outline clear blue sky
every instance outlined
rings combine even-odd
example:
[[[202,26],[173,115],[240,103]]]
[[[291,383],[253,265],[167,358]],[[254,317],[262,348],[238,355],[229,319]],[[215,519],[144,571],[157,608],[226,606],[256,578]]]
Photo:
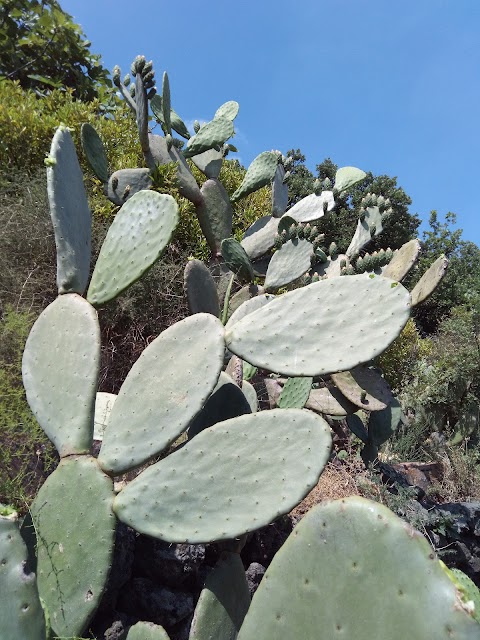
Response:
[[[329,155],[338,165],[353,165],[374,173],[394,176],[414,201],[410,209],[427,222],[430,210],[436,209],[441,219],[449,210],[458,214],[458,226],[464,229],[463,238],[480,245],[480,229],[477,197],[480,171],[480,0],[279,0],[212,0],[208,2],[149,0],[60,0],[62,7],[80,23],[92,44],[91,50],[102,55],[104,65],[110,69],[118,63],[126,74],[134,57],[140,53],[153,60],[158,83],[164,70],[168,70],[172,94],[172,105],[185,121],[210,120],[219,104],[234,98],[240,105],[235,142],[244,166],[263,150],[301,148],[311,169]]]

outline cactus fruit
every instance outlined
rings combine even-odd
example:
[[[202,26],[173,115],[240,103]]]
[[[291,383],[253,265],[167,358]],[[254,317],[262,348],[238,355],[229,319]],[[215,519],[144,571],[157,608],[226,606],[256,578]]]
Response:
[[[200,410],[216,385],[223,361],[224,352],[223,327],[219,320],[210,314],[199,313],[178,322],[160,334],[143,352],[132,368],[123,384],[113,407],[98,459],[100,465],[108,473],[118,474],[138,466],[164,450],[185,430],[192,419]],[[177,366],[181,359],[188,363],[188,367],[183,369]],[[191,334],[198,336],[194,344]]]
[[[168,541],[193,543],[234,538],[265,525],[277,517],[290,511],[318,482],[318,478],[330,455],[331,439],[329,427],[323,419],[309,411],[294,409],[279,409],[241,416],[225,421],[203,431],[184,446],[144,471],[116,496],[114,503],[114,510],[118,518],[142,533]],[[161,487],[161,500],[153,487]]]
[[[54,161],[47,169],[47,187],[51,218],[54,230],[57,253],[57,283],[59,294],[76,293],[83,294],[87,285],[90,267],[91,247],[91,214],[83,181],[83,177],[72,138],[68,129],[62,126],[57,129],[51,144],[50,156]]]
[[[231,351],[256,366],[288,376],[319,376],[339,369],[346,370],[364,362],[368,362],[383,351],[399,334],[409,317],[410,305],[410,294],[401,286],[385,278],[366,279],[362,276],[354,276],[340,280],[332,279],[324,280],[284,294],[226,330],[226,345]],[[274,325],[276,329],[274,338],[269,337],[267,329]],[[370,301],[368,313],[363,311],[366,299]],[[293,349],[290,338],[293,330],[296,337]],[[343,304],[344,299],[349,301],[348,307]],[[356,320],[352,324],[352,313]]]
[[[27,550],[18,528],[18,515],[15,511],[4,509],[0,504],[0,590],[2,595],[0,605],[0,613],[1,625],[0,636],[6,640],[46,640],[45,620],[43,611],[38,594],[35,574],[31,572],[27,562]]]
[[[87,301],[76,294],[67,294],[59,297],[44,310],[35,323],[28,338],[24,352],[22,368],[24,385],[28,402],[37,420],[62,457],[77,454],[87,453],[91,447],[93,436],[94,407],[100,361],[100,331],[96,312]]]
[[[299,523],[270,565],[253,599],[237,640],[273,638],[331,639],[341,637],[363,640],[386,637],[390,640],[403,640],[410,637],[422,640],[456,638],[464,640],[478,639],[480,628],[461,599],[455,585],[442,569],[430,546],[424,537],[382,505],[357,497],[317,504]],[[368,593],[369,606],[365,607],[365,593]]]
[[[232,639],[236,638],[250,605],[250,595],[242,561],[238,553],[224,551],[214,567],[208,575],[195,610],[190,631],[189,640],[209,640]]]
[[[139,278],[159,259],[169,242],[178,223],[178,205],[171,196],[151,191],[140,191],[133,196],[120,210],[110,227],[98,257],[87,294],[87,299],[94,305],[100,305],[113,299]]]
[[[193,259],[188,261],[184,271],[184,290],[186,294],[189,310],[191,314],[202,313],[209,313],[218,318],[220,315],[220,305],[216,285],[214,280],[208,268],[199,260]]]

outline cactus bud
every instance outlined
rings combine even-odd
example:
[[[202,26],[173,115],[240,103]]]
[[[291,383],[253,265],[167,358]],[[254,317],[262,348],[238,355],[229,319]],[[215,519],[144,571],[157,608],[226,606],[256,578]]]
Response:
[[[387,248],[386,252],[386,260],[387,264],[393,257],[394,253],[392,249],[391,248]]]
[[[145,75],[153,71],[153,61],[151,60],[147,62],[146,62],[143,68],[142,72],[142,76],[145,77]]]
[[[114,85],[118,87],[121,85],[120,76],[121,71],[119,66],[117,65],[113,68],[112,73],[112,80]]]
[[[385,202],[385,200],[384,196],[380,195],[377,199],[377,205],[379,208],[384,206]]]
[[[282,183],[285,184],[286,184],[291,176],[291,172],[290,171],[286,171],[286,172],[283,179]]]
[[[310,236],[312,239],[317,235],[318,235],[319,230],[317,226],[313,225],[315,226],[312,226]]]
[[[146,62],[145,56],[140,55],[135,58],[132,64],[131,68],[131,72],[134,77],[137,73],[141,73],[144,66]]]
[[[274,248],[276,249],[280,249],[282,246],[282,236],[277,234],[275,237],[274,244]]]
[[[299,224],[297,228],[297,236],[299,239],[303,239],[305,235],[304,232],[304,228],[302,224]]]
[[[315,272],[312,276],[312,284],[313,282],[317,282],[321,279],[320,278],[317,272]]]
[[[131,84],[129,88],[130,96],[131,94],[132,98],[135,98],[136,93],[136,89],[134,84]]]
[[[283,243],[287,242],[288,241],[288,237],[287,230],[283,230],[281,234],[282,242]]]
[[[177,149],[181,150],[184,146],[184,141],[178,138],[173,137],[172,139],[173,141],[173,146]]]
[[[359,256],[356,262],[355,267],[356,271],[359,273],[363,273],[365,270],[364,259],[360,256]]]
[[[335,258],[338,252],[338,248],[335,242],[332,242],[329,247],[329,249],[328,251],[331,258]]]
[[[150,88],[148,92],[147,93],[147,99],[150,100],[156,95],[157,90],[155,86],[151,88]]]
[[[366,399],[366,395],[367,395],[365,390],[362,390],[361,392],[360,399],[362,403],[365,403]]]
[[[168,151],[170,151],[173,145],[173,139],[171,135],[172,134],[167,134],[165,137],[166,142]]]
[[[154,79],[154,73],[155,72],[151,71],[150,72],[142,76],[144,81],[144,84],[147,85],[151,83]]]
[[[311,236],[312,228],[309,223],[308,223],[303,226],[303,237],[308,240]]]
[[[340,261],[340,268],[342,269],[346,267],[346,263],[347,264],[345,259],[343,257]]]
[[[317,178],[314,182],[313,187],[314,192],[316,195],[320,195],[322,191],[322,185],[321,181]]]
[[[319,247],[317,249],[316,247],[315,253],[318,259],[321,263],[324,263],[328,261],[328,258],[324,251]]]
[[[363,208],[362,207],[359,211],[359,218],[360,222],[363,222],[365,218],[366,214],[366,210]]]
[[[193,128],[195,133],[198,133],[199,129],[200,131],[201,126],[198,120],[195,120],[193,124]]]
[[[296,237],[297,235],[297,225],[293,224],[289,227],[288,232],[289,239],[292,239]]]
[[[330,190],[332,186],[332,182],[327,176],[323,181],[322,186],[324,191],[325,190]]]
[[[123,84],[127,87],[129,86],[131,81],[130,74],[127,73],[124,77],[123,82]]]

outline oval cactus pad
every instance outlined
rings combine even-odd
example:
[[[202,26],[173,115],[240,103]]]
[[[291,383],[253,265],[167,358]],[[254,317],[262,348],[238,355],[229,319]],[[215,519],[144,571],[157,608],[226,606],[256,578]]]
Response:
[[[39,593],[46,606],[55,636],[70,638],[81,635],[98,606],[104,589],[112,561],[115,530],[115,517],[112,512],[113,482],[100,469],[95,459],[89,456],[63,458],[56,470],[47,478],[31,507],[31,514],[37,537],[37,575]]]
[[[314,283],[279,296],[267,305],[240,320],[227,330],[225,336],[227,347],[234,353],[255,366],[288,376],[317,376],[348,369],[370,360],[382,352],[398,336],[408,319],[410,311],[410,295],[402,285],[382,277],[366,278],[360,275],[337,278]]]
[[[308,411],[296,409],[277,409],[242,416],[225,421],[201,432],[182,448],[143,472],[116,497],[114,509],[119,519],[142,533],[168,541],[193,543],[233,538],[268,524],[277,517],[289,512],[315,485],[330,455],[331,439],[329,427],[323,419]]]
[[[27,341],[23,357],[23,380],[28,402],[37,420],[62,457],[67,455],[88,452],[92,444],[94,420],[94,410],[100,359],[100,333],[96,311],[88,302],[76,294],[67,294],[59,297],[45,309],[34,324]]]
[[[387,640],[478,640],[480,628],[462,602],[455,585],[446,574],[425,538],[382,505],[357,497],[317,505],[303,518],[272,561],[255,595],[238,636],[238,640],[278,639],[327,640],[372,640],[381,638]]]
[[[100,305],[113,299],[139,278],[159,259],[169,242],[178,223],[178,206],[172,196],[144,190],[135,194],[119,211],[110,227],[100,252],[92,277],[87,295],[88,301],[95,305]]]
[[[87,285],[90,267],[91,247],[91,214],[83,181],[83,177],[72,138],[68,129],[62,126],[58,128],[52,141],[47,176],[47,187],[51,218],[54,230],[57,254],[57,286],[60,294],[72,292],[83,294]]]
[[[103,469],[116,475],[138,466],[167,447],[185,430],[192,419],[200,410],[216,385],[223,362],[224,348],[223,327],[220,321],[211,314],[198,313],[169,327],[147,347],[132,368],[121,388],[111,412],[98,460]]]

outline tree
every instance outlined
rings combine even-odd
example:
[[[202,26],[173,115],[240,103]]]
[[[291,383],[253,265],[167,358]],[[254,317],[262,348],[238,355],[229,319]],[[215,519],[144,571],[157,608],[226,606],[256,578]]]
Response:
[[[75,98],[88,101],[98,96],[99,89],[110,85],[108,78],[108,71],[100,64],[100,56],[90,53],[90,42],[86,39],[81,27],[73,22],[72,17],[62,10],[57,0],[4,0],[0,5],[0,79],[18,80],[23,88],[32,89],[41,94],[55,88],[72,88]]]
[[[287,157],[291,157],[293,160],[293,164],[290,170],[291,175],[288,182],[289,196],[289,201],[288,206],[290,207],[300,200],[313,192],[313,185],[315,178],[311,171],[306,167],[305,162],[306,158],[302,153],[300,149],[292,149],[287,152]]]

